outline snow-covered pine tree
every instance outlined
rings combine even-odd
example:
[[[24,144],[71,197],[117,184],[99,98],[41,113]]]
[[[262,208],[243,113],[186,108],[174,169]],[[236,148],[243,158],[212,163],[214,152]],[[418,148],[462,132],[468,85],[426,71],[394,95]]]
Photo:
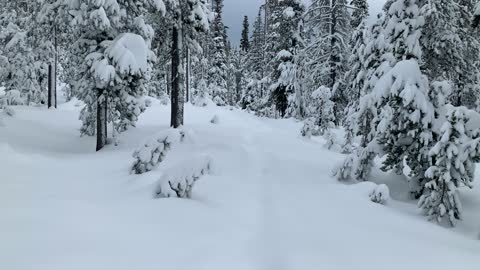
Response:
[[[54,0],[46,0],[39,3],[39,11],[36,20],[38,22],[36,34],[39,42],[38,48],[42,51],[37,52],[42,59],[42,60],[48,68],[47,99],[47,106],[57,108],[57,89],[59,69],[59,59],[60,43],[68,32],[68,11],[62,1]]]
[[[18,92],[20,97],[17,103],[24,104],[45,102],[45,96],[42,90],[45,81],[46,69],[39,59],[36,51],[39,47],[33,30],[36,29],[35,24],[35,17],[38,11],[38,5],[34,2],[27,2],[5,1],[0,1],[0,60],[2,67],[0,74],[0,80],[4,82],[4,86],[7,93],[11,91]]]
[[[97,151],[101,150],[107,143],[107,122],[113,122],[114,132],[122,132],[130,126],[134,126],[140,113],[144,110],[144,105],[140,99],[144,93],[143,81],[149,70],[149,60],[153,57],[149,47],[153,34],[153,29],[145,23],[143,15],[145,15],[150,7],[165,14],[165,4],[160,0],[153,1],[147,0],[138,1],[134,0],[119,1],[115,0],[103,1],[90,1],[68,0],[68,6],[71,17],[71,24],[75,26],[77,37],[74,47],[80,61],[76,64],[80,70],[79,98],[84,101],[86,105],[81,114],[83,125],[81,130],[82,134],[90,135],[97,134]]]
[[[167,2],[167,22],[171,28],[172,41],[171,58],[171,101],[172,105],[171,110],[171,126],[177,128],[183,125],[184,116],[185,80],[185,70],[182,59],[184,56],[184,45],[189,47],[191,51],[198,50],[201,37],[200,33],[207,32],[210,26],[210,12],[207,6],[206,0],[181,0]]]
[[[347,0],[314,0],[308,9],[306,15],[306,26],[311,32],[308,45],[306,47],[307,60],[304,64],[306,69],[310,71],[307,78],[306,87],[312,91],[320,86],[324,86],[332,89],[333,93],[332,100],[335,104],[334,110],[335,120],[338,123],[342,120],[344,108],[347,106],[348,100],[342,87],[338,87],[345,84],[342,80],[346,71],[346,64],[349,57],[349,52],[348,45],[350,30],[350,18],[347,9]]]
[[[431,219],[441,222],[444,217],[448,217],[451,225],[455,225],[456,221],[462,218],[462,207],[458,192],[458,188],[463,187],[473,188],[473,184],[475,169],[475,162],[478,162],[480,155],[479,149],[478,129],[473,129],[470,121],[473,114],[478,122],[479,116],[476,112],[470,111],[464,107],[454,107],[449,104],[446,108],[446,120],[440,130],[440,139],[431,149],[429,153],[432,163],[426,172],[426,176],[429,182],[425,186],[425,191],[418,204]]]
[[[312,101],[310,107],[308,107],[308,115],[314,115],[315,124],[318,128],[318,135],[322,135],[331,128],[334,124],[334,113],[333,115],[334,104],[331,100],[332,94],[330,89],[324,86],[320,86],[319,88],[312,93],[311,97]]]
[[[286,116],[287,110],[290,104],[290,112],[288,116],[292,116],[296,113],[292,112],[295,106],[292,101],[289,105],[289,99],[293,101],[290,97],[295,95],[296,89],[298,86],[298,79],[296,73],[298,68],[297,57],[297,53],[302,49],[302,42],[299,24],[304,12],[304,7],[302,2],[297,0],[286,0],[282,1],[270,1],[269,24],[269,32],[267,37],[266,50],[268,52],[267,56],[274,54],[274,58],[269,58],[268,66],[271,73],[266,75],[271,83],[269,89],[271,94],[270,99],[274,107],[282,117]]]
[[[264,41],[264,26],[260,10],[253,25],[253,32],[250,41],[250,46],[248,54],[246,56],[246,73],[248,78],[246,87],[243,91],[240,103],[241,108],[254,111],[258,110],[258,103],[263,97],[263,91],[262,80],[264,76]]]
[[[351,24],[352,29],[356,29],[357,28],[368,18],[369,14],[369,6],[367,0],[350,0],[350,5],[353,9],[353,11],[351,17],[350,26]]]
[[[351,68],[346,72],[344,81],[346,86],[345,91],[350,100],[346,109],[345,110],[345,118],[343,123],[345,130],[345,141],[342,150],[345,153],[350,153],[352,149],[353,140],[356,136],[356,131],[354,128],[354,121],[355,113],[358,108],[358,104],[360,96],[365,84],[366,76],[366,59],[369,55],[365,54],[366,45],[368,32],[366,28],[366,20],[368,16],[368,3],[364,0],[352,0],[351,4],[355,9],[352,15],[351,25],[354,30],[351,40],[352,51],[348,60],[348,66]]]
[[[240,48],[242,52],[247,53],[248,53],[250,47],[249,34],[249,27],[250,27],[249,23],[248,16],[244,16],[244,19],[242,25],[242,30],[240,44]]]
[[[233,69],[234,89],[233,94],[232,92],[233,105],[237,105],[241,98],[241,96],[246,86],[245,66],[244,62],[246,55],[241,49],[233,49],[231,53],[231,65]]]
[[[356,151],[358,160],[352,163],[357,164],[355,176],[362,175],[362,179],[369,176],[359,172],[367,172],[371,169],[363,166],[371,166],[374,157],[378,154],[387,155],[382,169],[402,172],[405,161],[412,170],[412,177],[421,178],[425,171],[424,165],[428,163],[428,148],[432,142],[433,137],[431,127],[434,117],[434,106],[430,100],[428,79],[421,72],[419,63],[421,58],[420,38],[424,20],[417,5],[415,0],[396,0],[391,3],[387,13],[382,22],[382,28],[373,44],[367,44],[365,51],[372,59],[366,61],[371,64],[367,67],[368,80],[365,84],[364,89],[373,91],[365,93],[360,99],[359,106],[354,119],[355,123],[355,129],[363,138],[361,149]],[[372,27],[374,35],[370,38],[375,38],[376,27]],[[378,59],[384,60],[380,65]],[[381,53],[380,58],[377,53]]]
[[[223,0],[213,0],[214,19],[211,26],[211,32],[210,36],[211,40],[211,61],[209,71],[209,87],[212,88],[213,94],[213,101],[220,106],[226,105],[228,100],[227,93],[227,78],[228,76],[227,71],[228,67],[227,54],[227,44],[225,31],[225,27],[223,21]]]
[[[476,87],[478,83],[478,63],[480,55],[480,46],[478,38],[469,33],[470,19],[472,15],[469,10],[471,1],[462,1],[442,0],[432,1],[423,0],[419,1],[422,6],[422,14],[425,18],[425,24],[422,30],[422,38],[421,42],[423,55],[423,60],[422,69],[432,82],[446,80],[451,81],[453,88],[451,100],[453,104],[458,106],[464,105],[470,108],[474,108],[476,104],[476,100],[478,95]]]
[[[152,50],[156,56],[156,60],[152,68],[152,71],[150,79],[146,84],[146,91],[148,95],[160,99],[162,103],[170,103],[170,92],[171,84],[170,80],[171,76],[171,47],[172,43],[171,34],[171,24],[165,23],[165,19],[161,13],[151,13],[147,15],[147,20],[154,30],[155,34],[152,41]]]

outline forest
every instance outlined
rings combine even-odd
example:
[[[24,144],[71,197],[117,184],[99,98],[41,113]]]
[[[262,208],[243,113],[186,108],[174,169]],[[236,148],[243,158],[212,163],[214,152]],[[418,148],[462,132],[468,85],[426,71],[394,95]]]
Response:
[[[243,0],[0,0],[0,240],[0,268],[5,269],[214,269],[373,269],[388,266],[392,269],[476,269],[480,263],[480,192],[476,167],[480,159],[480,2],[469,0],[258,0],[254,17],[243,14],[237,25],[242,29],[239,41],[225,21],[225,7]],[[374,14],[371,5],[382,5],[381,13]]]

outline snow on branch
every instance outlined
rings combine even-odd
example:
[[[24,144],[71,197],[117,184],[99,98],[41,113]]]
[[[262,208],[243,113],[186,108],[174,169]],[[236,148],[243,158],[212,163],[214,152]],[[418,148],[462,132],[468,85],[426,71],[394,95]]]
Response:
[[[171,149],[172,145],[184,142],[185,141],[186,133],[185,131],[177,129],[170,129],[160,133],[150,139],[143,145],[133,153],[134,162],[131,169],[132,173],[138,174],[142,174],[153,170],[157,165],[163,161],[166,155]]]
[[[147,62],[148,48],[146,44],[144,39],[139,35],[131,33],[124,33],[119,35],[107,49],[106,52],[109,57],[116,66],[119,71],[121,75],[131,75],[140,74],[147,71],[148,66]]]
[[[191,198],[192,190],[195,183],[197,181],[203,176],[209,174],[211,171],[212,161],[210,157],[205,155],[201,155],[189,160],[184,160],[166,169],[165,172],[160,179],[155,190],[155,198]]]

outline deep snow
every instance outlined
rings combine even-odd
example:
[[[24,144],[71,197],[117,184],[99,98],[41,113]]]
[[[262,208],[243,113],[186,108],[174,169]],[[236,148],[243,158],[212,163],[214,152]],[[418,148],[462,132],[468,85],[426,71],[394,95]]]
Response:
[[[302,124],[291,120],[262,119],[241,111],[214,107],[202,108],[186,105],[186,127],[192,135],[191,143],[175,145],[157,169],[144,175],[130,175],[133,151],[152,135],[168,128],[169,108],[160,106],[157,101],[142,115],[137,127],[120,136],[119,146],[109,145],[103,152],[95,153],[94,138],[79,138],[78,107],[72,102],[59,105],[59,110],[19,107],[14,118],[6,117],[0,127],[0,270],[59,270],[204,269],[314,270],[409,269],[480,269],[480,216],[480,190],[466,191],[461,194],[465,210],[465,219],[453,230],[427,221],[413,203],[404,196],[402,179],[375,171],[373,181],[389,185],[392,199],[385,205],[373,203],[369,197],[375,185],[371,183],[348,185],[338,183],[331,175],[333,168],[343,160],[343,155],[326,149],[321,139],[308,140],[300,137],[299,132]],[[195,155],[209,155],[214,166],[211,175],[204,176],[196,183],[192,199],[153,199],[156,181],[161,178],[163,170],[183,161],[187,162]],[[219,124],[209,123],[216,114]]]

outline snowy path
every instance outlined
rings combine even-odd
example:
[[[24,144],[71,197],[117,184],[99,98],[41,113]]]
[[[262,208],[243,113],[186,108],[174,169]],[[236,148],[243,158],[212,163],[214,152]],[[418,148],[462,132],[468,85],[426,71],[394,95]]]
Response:
[[[367,195],[369,191],[366,185],[341,185],[330,177],[331,169],[344,158],[340,154],[325,150],[320,142],[304,140],[297,135],[300,125],[289,120],[261,119],[243,112],[212,108],[205,109],[186,106],[186,126],[195,133],[195,149],[177,148],[170,153],[172,159],[205,152],[214,158],[214,174],[201,179],[195,189],[193,200],[164,199],[152,200],[154,183],[163,168],[144,176],[129,175],[132,151],[145,139],[167,126],[168,109],[155,105],[141,119],[137,128],[124,134],[118,147],[110,146],[102,153],[94,153],[93,138],[78,138],[78,108],[66,103],[57,111],[49,111],[39,108],[19,109],[15,119],[5,119],[5,126],[0,127],[0,269],[16,270],[39,269],[51,270],[162,269],[296,270],[341,269],[477,269],[480,264],[480,241],[474,239],[480,228],[480,219],[468,211],[480,208],[479,190],[465,197],[468,219],[456,230],[446,229],[426,221],[411,203],[395,201],[386,206],[370,203]],[[215,113],[219,115],[220,122],[217,126],[208,123]]]

